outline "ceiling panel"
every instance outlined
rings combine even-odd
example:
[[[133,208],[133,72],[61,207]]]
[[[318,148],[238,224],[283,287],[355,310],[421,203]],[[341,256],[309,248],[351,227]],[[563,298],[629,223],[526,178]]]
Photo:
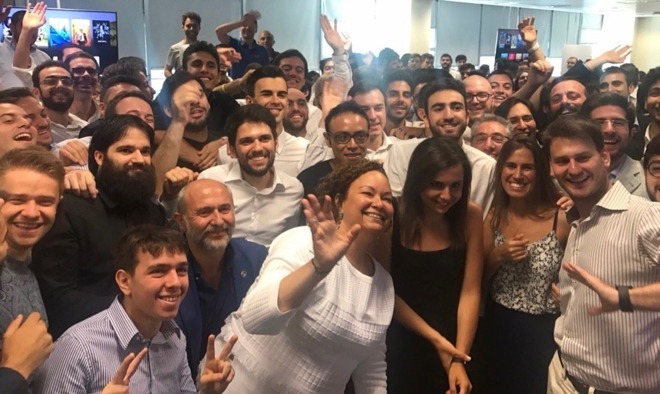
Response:
[[[568,11],[593,12],[601,13],[606,12],[633,12],[639,16],[660,15],[660,0],[460,0],[459,2],[517,7],[524,7]]]

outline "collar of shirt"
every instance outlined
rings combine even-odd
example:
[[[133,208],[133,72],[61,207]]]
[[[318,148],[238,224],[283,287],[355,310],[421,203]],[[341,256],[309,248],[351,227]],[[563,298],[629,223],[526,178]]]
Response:
[[[142,337],[135,325],[126,312],[118,297],[117,296],[107,311],[110,322],[117,336],[119,343],[125,351],[131,342],[136,339],[143,341],[149,341],[155,344],[164,344],[174,335],[180,338],[180,330],[173,321],[169,320],[163,322],[159,331],[155,337],[150,340]]]
[[[230,271],[232,264],[234,253],[232,246],[230,241],[227,245],[225,252],[221,260],[222,268],[222,275],[224,275]],[[190,265],[193,276],[195,278],[199,275],[201,280],[207,285],[208,285],[205,280],[201,275],[201,271],[198,263],[195,257],[190,249],[188,249],[187,257]]]
[[[0,271],[4,265],[8,266],[11,270],[15,272],[19,272],[23,273],[28,271],[31,263],[31,257],[26,261],[21,261],[12,257],[8,255],[4,261],[0,261]]]
[[[620,182],[616,181],[607,193],[596,203],[589,216],[591,218],[597,210],[601,209],[611,211],[623,211],[628,210],[630,202],[630,194]],[[567,212],[567,220],[571,223],[578,223],[581,219],[578,210],[574,207]]]
[[[392,139],[383,132],[383,141],[380,147],[374,151],[375,150],[367,149],[367,154],[372,153],[379,153],[388,150],[392,145],[393,144]]]
[[[226,164],[229,166],[229,170],[225,179],[224,180],[225,183],[236,182],[242,182],[246,184],[250,184],[242,178],[240,166],[237,161]],[[284,191],[286,187],[284,183],[281,179],[277,171],[273,165],[271,171],[273,172],[274,176],[272,185],[258,192],[260,194],[270,194],[276,191]]]

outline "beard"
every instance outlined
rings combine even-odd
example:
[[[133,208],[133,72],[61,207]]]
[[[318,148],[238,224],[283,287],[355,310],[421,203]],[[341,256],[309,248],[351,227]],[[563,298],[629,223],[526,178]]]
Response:
[[[555,121],[556,120],[561,116],[573,114],[579,112],[580,108],[573,104],[567,103],[563,103],[558,110],[552,113],[551,116],[551,121]],[[568,111],[565,113],[563,112]]]
[[[134,164],[126,168],[121,168],[111,161],[108,160],[98,168],[96,181],[100,189],[107,193],[115,202],[124,207],[132,208],[144,204],[152,198],[155,194],[156,182],[155,170],[153,166]]]
[[[272,169],[274,162],[275,156],[274,152],[251,154],[250,157],[242,156],[237,157],[241,171],[242,171],[251,176],[261,176],[265,175]],[[266,155],[264,154],[268,154],[268,160],[266,165],[261,168],[256,168],[252,167],[249,163],[249,159],[255,156]]]
[[[203,119],[195,122],[190,122],[186,124],[185,131],[187,131],[195,133],[200,132],[206,129],[207,125],[207,119]]]
[[[42,104],[47,108],[53,111],[58,112],[66,112],[70,107],[74,99],[73,94],[69,94],[66,90],[67,98],[63,101],[57,101],[52,98],[54,93],[63,93],[63,91],[57,92],[51,89],[49,97],[45,97],[41,95]]]
[[[184,216],[185,232],[190,242],[199,245],[208,251],[219,250],[226,248],[231,238],[234,229],[225,224],[221,226],[216,226],[209,224],[205,229],[197,229],[189,222],[187,217]],[[212,234],[218,232],[226,232],[226,237],[219,239],[212,239],[206,236]]]

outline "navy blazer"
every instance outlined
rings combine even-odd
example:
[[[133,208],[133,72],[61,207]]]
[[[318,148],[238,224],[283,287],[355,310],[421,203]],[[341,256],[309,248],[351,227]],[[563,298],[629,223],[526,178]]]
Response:
[[[237,309],[256,278],[267,255],[267,250],[264,246],[248,241],[243,238],[231,239],[225,253],[222,263],[231,265],[235,291],[238,302]],[[201,344],[206,342],[208,338],[202,338],[202,315],[196,283],[192,275],[192,263],[195,259],[188,250],[189,270],[189,288],[179,308],[178,314],[175,320],[186,337],[186,349],[189,365],[193,374],[193,379],[196,379],[198,365],[204,355],[200,353]]]

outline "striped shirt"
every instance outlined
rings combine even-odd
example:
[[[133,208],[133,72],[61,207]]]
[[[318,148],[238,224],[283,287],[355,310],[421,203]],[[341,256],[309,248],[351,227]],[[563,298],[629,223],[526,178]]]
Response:
[[[609,392],[660,393],[660,374],[657,367],[660,356],[660,312],[640,311],[629,313],[618,311],[592,316],[587,313],[588,307],[599,305],[599,300],[595,292],[569,277],[563,269],[559,277],[561,315],[555,325],[555,339],[561,350],[562,361],[568,373],[583,383]],[[563,261],[574,263],[607,283],[637,287],[660,282],[660,205],[629,194],[621,183],[616,182],[594,207],[588,217],[572,223]]]
[[[190,374],[185,349],[185,337],[173,321],[165,321],[154,338],[148,340],[141,335],[117,298],[109,308],[71,327],[57,341],[53,352],[42,367],[36,372],[33,393],[100,393],[113,377],[124,358],[132,352],[136,354],[145,347],[149,349],[130,381],[129,389],[131,393],[195,393],[196,389]]]

